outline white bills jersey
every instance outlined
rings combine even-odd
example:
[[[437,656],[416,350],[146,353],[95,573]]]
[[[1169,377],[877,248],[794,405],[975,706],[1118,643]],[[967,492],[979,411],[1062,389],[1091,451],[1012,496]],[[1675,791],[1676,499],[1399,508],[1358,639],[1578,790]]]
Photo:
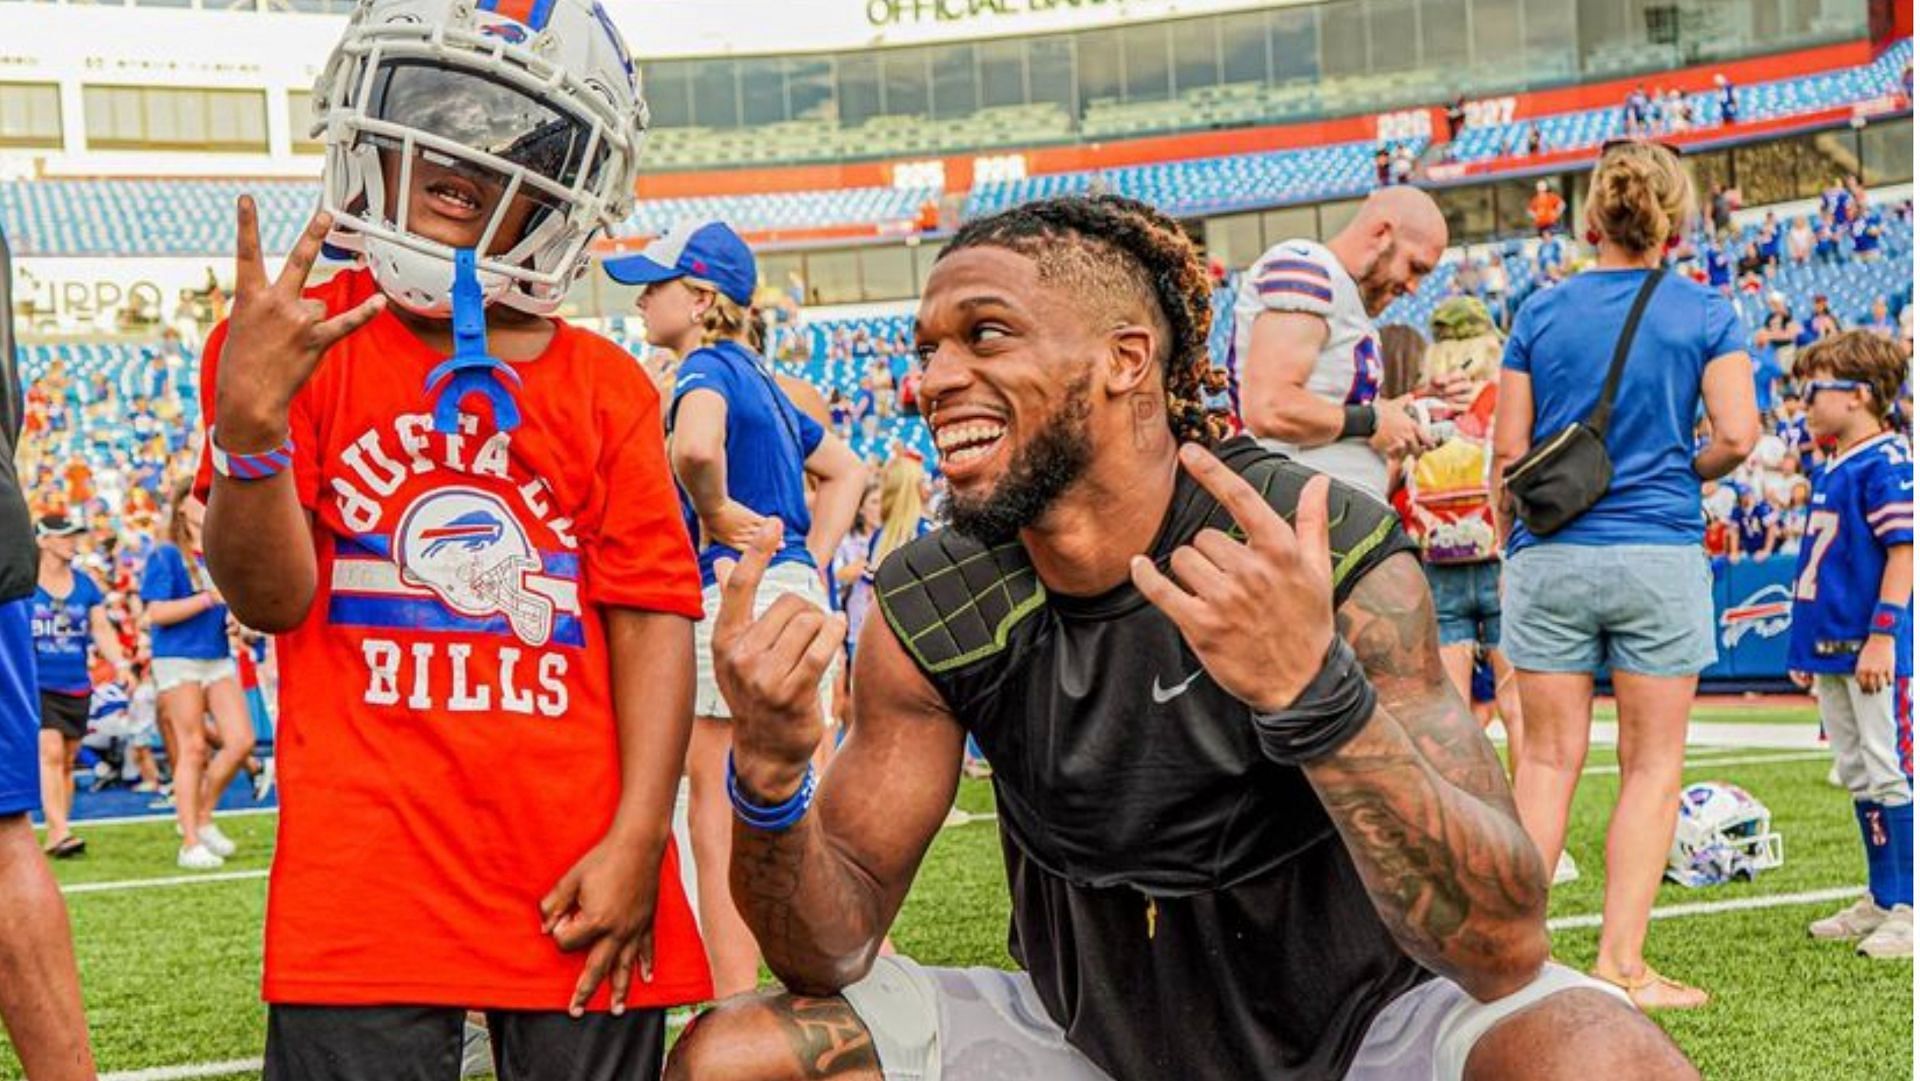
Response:
[[[1367,314],[1354,281],[1336,257],[1323,245],[1309,240],[1288,240],[1268,250],[1241,279],[1234,309],[1234,339],[1228,359],[1229,385],[1235,412],[1239,414],[1240,366],[1246,363],[1255,320],[1266,311],[1299,312],[1320,316],[1330,332],[1305,386],[1314,396],[1342,406],[1370,404],[1379,392],[1382,370],[1382,353],[1375,325]],[[1318,470],[1386,499],[1387,463],[1364,439],[1346,439],[1307,449],[1264,437],[1256,431],[1265,443]]]

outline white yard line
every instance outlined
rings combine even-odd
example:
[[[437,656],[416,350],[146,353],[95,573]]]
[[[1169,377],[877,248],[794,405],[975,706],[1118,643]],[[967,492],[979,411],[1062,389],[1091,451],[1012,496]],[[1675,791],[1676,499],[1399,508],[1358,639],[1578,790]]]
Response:
[[[184,1081],[188,1079],[219,1077],[245,1073],[257,1075],[265,1066],[261,1058],[252,1058],[164,1067],[156,1067],[102,1074],[99,1081]]]
[[[1708,758],[1699,760],[1689,760],[1686,764],[1687,770],[1699,770],[1731,765],[1787,763],[1826,760],[1831,758],[1830,752],[1824,751],[1806,752],[1781,752],[1765,754]],[[1618,775],[1622,768],[1616,764],[1586,767],[1582,772],[1585,776]]]
[[[74,819],[71,823],[76,832],[83,832],[92,827],[133,825],[172,821],[175,815],[171,808],[156,808],[150,814],[140,815],[85,819]],[[276,805],[271,807],[261,807],[216,811],[216,819],[277,814],[280,808]]]
[[[1710,747],[1756,749],[1786,749],[1803,750],[1824,747],[1818,737],[1818,725],[1813,723],[1729,722],[1695,721],[1688,726],[1687,741],[1690,749]],[[1609,720],[1597,720],[1590,726],[1590,743],[1596,747],[1618,746],[1618,722]],[[1505,742],[1504,728],[1496,721],[1485,730],[1497,742]]]
[[[218,882],[263,879],[268,876],[268,871],[261,869],[250,870],[97,882],[78,883],[62,887],[62,892],[67,895],[113,892],[158,888]]]
[[[1864,892],[1864,884],[1786,894],[1776,894],[1708,902],[1690,903],[1657,907],[1652,910],[1652,918],[1658,920],[1739,911],[1788,907],[1856,898]],[[1549,929],[1555,931],[1602,926],[1602,917],[1598,914],[1584,914],[1554,918],[1548,921]]]

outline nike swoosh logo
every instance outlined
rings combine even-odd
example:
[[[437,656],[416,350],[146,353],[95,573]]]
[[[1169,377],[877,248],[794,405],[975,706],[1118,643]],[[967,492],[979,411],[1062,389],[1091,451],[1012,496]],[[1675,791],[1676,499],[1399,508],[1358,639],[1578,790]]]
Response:
[[[1170,688],[1163,688],[1160,683],[1157,674],[1154,679],[1151,692],[1154,704],[1164,704],[1178,697],[1186,691],[1193,682],[1203,674],[1204,669],[1195,672],[1180,683]]]

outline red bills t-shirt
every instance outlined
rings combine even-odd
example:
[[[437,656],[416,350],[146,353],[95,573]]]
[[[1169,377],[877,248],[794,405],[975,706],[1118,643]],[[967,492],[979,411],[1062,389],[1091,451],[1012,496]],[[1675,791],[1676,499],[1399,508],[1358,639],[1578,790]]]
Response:
[[[659,397],[638,363],[609,341],[556,321],[552,343],[538,358],[516,365],[521,427],[499,432],[483,396],[468,397],[455,435],[435,433],[426,376],[442,359],[386,312],[328,352],[290,408],[298,498],[312,513],[319,586],[304,624],[279,638],[281,821],[267,907],[264,994],[270,1003],[413,1004],[539,1010],[564,1009],[586,956],[562,954],[540,928],[539,900],[604,834],[617,803],[620,775],[602,607],[617,606],[700,617],[700,581],[666,462]],[[653,982],[634,984],[628,1003],[640,1007],[696,1002],[712,994],[705,957],[669,842],[659,879]],[[308,292],[338,314],[374,292],[370,274],[351,270]],[[225,324],[209,340],[201,382],[208,416]],[[609,1007],[604,986],[590,1008]]]

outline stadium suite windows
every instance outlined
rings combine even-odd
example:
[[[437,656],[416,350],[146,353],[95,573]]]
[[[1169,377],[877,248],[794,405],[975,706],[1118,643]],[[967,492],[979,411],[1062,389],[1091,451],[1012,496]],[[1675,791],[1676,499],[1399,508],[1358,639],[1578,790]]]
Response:
[[[831,121],[854,126],[877,117],[959,118],[982,109],[1049,105],[1076,122],[1092,108],[1165,101],[1260,85],[1352,83],[1345,112],[1370,111],[1456,93],[1480,94],[1546,86],[1858,38],[1867,33],[1870,0],[1385,0],[1333,0],[1328,3],[1275,5],[1261,10],[1121,25],[1077,32],[828,53],[663,59],[642,59],[655,126],[729,129],[795,121]],[[889,20],[942,19],[934,0],[916,0],[926,11],[912,13],[915,0],[872,0]],[[986,12],[956,24],[992,23]],[[956,9],[984,0],[941,0]],[[1048,0],[994,0],[1026,6]]]

